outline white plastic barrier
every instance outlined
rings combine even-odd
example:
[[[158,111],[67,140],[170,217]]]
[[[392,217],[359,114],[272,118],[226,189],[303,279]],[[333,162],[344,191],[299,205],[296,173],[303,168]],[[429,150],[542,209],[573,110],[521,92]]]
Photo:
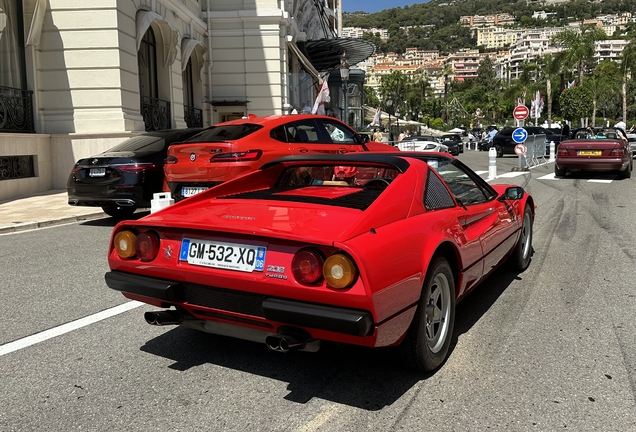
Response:
[[[175,200],[171,198],[171,192],[161,192],[159,193],[154,193],[151,202],[151,213],[153,213],[174,204]]]

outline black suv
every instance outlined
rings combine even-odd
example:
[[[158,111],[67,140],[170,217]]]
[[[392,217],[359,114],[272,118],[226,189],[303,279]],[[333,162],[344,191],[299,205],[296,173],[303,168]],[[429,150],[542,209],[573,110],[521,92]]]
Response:
[[[449,153],[456,156],[460,153],[463,153],[463,140],[459,134],[445,134],[441,136],[441,142],[449,148]]]
[[[501,157],[506,154],[515,154],[514,148],[517,144],[512,138],[512,134],[516,127],[505,127],[497,133],[490,144],[489,148],[495,148],[497,152],[497,157]],[[556,148],[563,139],[567,139],[564,136],[557,134],[550,130],[539,126],[526,126],[523,128],[527,131],[528,136],[544,134],[546,137],[546,154],[550,153],[549,152],[550,141],[554,141]]]

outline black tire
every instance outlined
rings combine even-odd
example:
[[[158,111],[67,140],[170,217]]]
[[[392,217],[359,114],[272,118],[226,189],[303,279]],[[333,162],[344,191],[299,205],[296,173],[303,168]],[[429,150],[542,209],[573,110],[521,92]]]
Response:
[[[533,250],[532,246],[533,228],[533,219],[530,204],[526,203],[524,210],[523,219],[520,236],[509,259],[510,266],[517,271],[524,271],[529,266]]]
[[[631,177],[633,165],[632,167],[632,161],[630,161],[630,162],[625,170],[620,173],[621,174],[621,178],[626,179],[632,178]]]
[[[453,332],[455,313],[455,281],[448,261],[441,256],[432,261],[425,279],[421,298],[411,325],[400,347],[404,359],[407,365],[416,370],[427,372],[434,370],[442,364],[447,357]]]
[[[496,150],[497,156],[499,158],[503,157],[504,153],[503,152],[503,148],[501,146],[497,145],[494,146]]]
[[[555,176],[563,177],[566,176],[566,169],[564,168],[559,168],[555,162],[554,172]]]
[[[103,206],[102,209],[106,214],[114,218],[119,219],[125,219],[130,217],[135,212],[136,208],[134,207],[121,207],[113,205],[114,206]]]

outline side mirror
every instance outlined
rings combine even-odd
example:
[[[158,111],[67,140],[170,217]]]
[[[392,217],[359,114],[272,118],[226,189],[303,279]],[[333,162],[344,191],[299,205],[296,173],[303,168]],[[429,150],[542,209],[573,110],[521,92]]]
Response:
[[[514,187],[510,187],[505,190],[504,194],[499,197],[500,202],[501,201],[506,200],[519,200],[523,198],[525,194],[524,188],[517,186]]]
[[[368,134],[359,134],[360,140],[363,142],[361,143],[366,143],[370,142],[370,138]]]

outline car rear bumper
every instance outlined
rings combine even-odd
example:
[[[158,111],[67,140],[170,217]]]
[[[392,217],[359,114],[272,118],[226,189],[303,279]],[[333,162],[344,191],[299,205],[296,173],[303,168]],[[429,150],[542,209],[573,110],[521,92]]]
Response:
[[[146,193],[140,187],[124,188],[111,187],[105,188],[85,187],[81,186],[72,186],[67,188],[68,200],[68,205],[79,206],[84,206],[103,207],[108,206],[131,207],[141,208],[150,207],[150,201],[145,198]]]
[[[623,170],[627,168],[629,161],[621,158],[601,158],[572,157],[568,158],[556,158],[556,165],[562,169],[574,170],[595,171]]]
[[[211,188],[224,182],[220,181],[198,182],[170,182],[170,180],[167,184],[172,197],[177,201],[188,198],[182,194],[183,187],[196,188]]]
[[[193,315],[219,319],[254,326],[263,326],[272,322],[360,337],[370,336],[375,330],[372,314],[368,311],[302,302],[302,301],[270,297],[266,295],[167,280],[115,271],[105,273],[106,283],[111,289],[149,299],[155,299],[162,307],[179,306]]]

